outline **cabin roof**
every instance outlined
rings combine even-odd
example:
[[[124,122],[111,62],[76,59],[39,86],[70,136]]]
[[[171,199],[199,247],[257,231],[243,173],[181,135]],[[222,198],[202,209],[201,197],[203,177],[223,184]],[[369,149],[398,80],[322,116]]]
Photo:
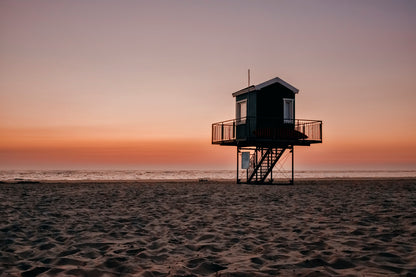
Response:
[[[296,94],[300,91],[299,90],[283,80],[278,77],[276,77],[274,78],[264,82],[257,85],[253,85],[245,88],[233,93],[232,96],[235,97],[239,95],[241,95],[251,91],[257,91],[274,84],[277,83],[281,84],[282,85],[290,90],[294,93]]]

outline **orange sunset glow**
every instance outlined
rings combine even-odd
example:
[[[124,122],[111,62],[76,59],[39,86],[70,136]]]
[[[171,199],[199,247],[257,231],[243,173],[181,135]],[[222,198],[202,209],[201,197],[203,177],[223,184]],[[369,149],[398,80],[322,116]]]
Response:
[[[0,169],[51,168],[138,168],[234,169],[236,149],[211,145],[211,123],[235,117],[235,100],[230,94],[247,86],[247,69],[251,69],[251,83],[256,84],[278,76],[300,89],[296,101],[296,118],[323,120],[323,144],[296,148],[296,164],[301,169],[416,169],[416,31],[416,1],[324,1],[113,1],[0,1],[0,159]]]

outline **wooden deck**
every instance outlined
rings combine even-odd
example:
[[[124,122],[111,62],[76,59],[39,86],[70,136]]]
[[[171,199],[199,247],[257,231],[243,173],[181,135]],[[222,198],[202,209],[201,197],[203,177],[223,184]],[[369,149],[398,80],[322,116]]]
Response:
[[[252,118],[245,118],[241,119],[236,119],[219,122],[212,124],[212,144],[215,144],[229,146],[267,146],[280,147],[290,145],[308,146],[315,143],[322,143],[322,121],[316,120],[303,120],[295,119],[293,124],[278,125],[260,128],[255,125]]]

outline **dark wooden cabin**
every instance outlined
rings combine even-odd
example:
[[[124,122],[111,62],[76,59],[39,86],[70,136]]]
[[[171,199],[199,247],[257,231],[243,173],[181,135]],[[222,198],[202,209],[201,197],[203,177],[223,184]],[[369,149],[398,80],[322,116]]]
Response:
[[[273,167],[288,148],[291,152],[293,161],[293,147],[297,145],[308,146],[313,143],[322,143],[322,121],[316,120],[301,120],[295,118],[295,97],[299,90],[281,79],[277,77],[260,84],[247,87],[232,94],[236,101],[236,119],[229,120],[212,124],[212,144],[237,146],[237,155],[250,152],[249,168],[244,168],[249,173],[252,167],[251,173],[247,175],[247,183],[264,183],[268,176],[272,174]],[[244,166],[248,165],[246,160],[237,157],[237,176],[239,158]],[[292,163],[292,184],[293,182],[293,162]],[[270,176],[269,182],[273,182],[272,176]],[[237,177],[237,182],[242,181]],[[267,168],[263,165],[267,162]]]

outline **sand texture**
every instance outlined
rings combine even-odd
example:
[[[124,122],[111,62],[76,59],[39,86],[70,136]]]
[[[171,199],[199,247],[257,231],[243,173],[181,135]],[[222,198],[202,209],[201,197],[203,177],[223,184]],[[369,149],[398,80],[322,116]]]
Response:
[[[240,276],[416,276],[416,179],[384,179],[379,180],[336,180],[302,181],[293,186],[252,186],[221,182],[148,182],[76,183],[0,184],[0,276]]]

